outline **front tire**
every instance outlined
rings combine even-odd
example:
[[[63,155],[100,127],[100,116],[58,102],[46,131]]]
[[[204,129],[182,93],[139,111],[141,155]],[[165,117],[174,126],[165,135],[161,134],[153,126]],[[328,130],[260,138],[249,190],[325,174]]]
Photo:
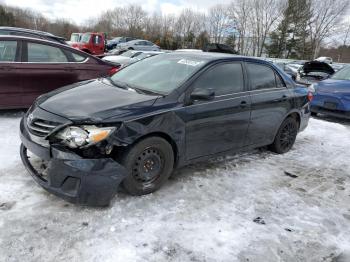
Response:
[[[292,117],[287,117],[282,123],[275,137],[274,141],[270,146],[270,150],[276,153],[281,154],[288,152],[291,149],[295,142],[298,131],[299,126],[297,121],[296,119]]]
[[[151,193],[159,189],[169,177],[173,171],[174,161],[174,155],[172,147],[165,139],[158,137],[150,137],[140,141],[129,149],[124,155],[122,159],[122,163],[126,168],[128,172],[128,176],[123,180],[123,185],[127,192],[133,195],[142,195]]]

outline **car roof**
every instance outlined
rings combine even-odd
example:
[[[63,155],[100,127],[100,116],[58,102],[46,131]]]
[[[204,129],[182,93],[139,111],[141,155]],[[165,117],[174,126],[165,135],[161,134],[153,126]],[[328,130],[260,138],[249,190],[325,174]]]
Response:
[[[139,41],[143,41],[150,42],[150,41],[142,39],[136,39],[132,40],[126,43],[134,43]]]
[[[253,62],[259,62],[259,63],[273,66],[274,68],[278,68],[277,66],[273,65],[273,63],[263,58],[244,56],[227,53],[209,52],[195,52],[197,51],[192,52],[186,51],[183,52],[179,51],[175,51],[177,52],[173,52],[161,54],[162,55],[172,56],[176,57],[176,56],[181,59],[189,59],[200,60],[206,63],[214,62],[216,61],[225,60]]]
[[[33,34],[40,36],[41,36],[47,37],[54,38],[62,40],[66,40],[63,37],[57,36],[48,32],[23,28],[13,27],[8,27],[0,26],[0,31],[3,30],[15,32],[19,32]]]

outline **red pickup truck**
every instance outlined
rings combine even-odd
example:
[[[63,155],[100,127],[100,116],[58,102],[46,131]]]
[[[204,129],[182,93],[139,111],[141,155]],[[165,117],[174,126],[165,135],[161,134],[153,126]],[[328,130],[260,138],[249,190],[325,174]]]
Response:
[[[76,42],[71,44],[71,46],[78,49],[86,52],[87,53],[94,55],[100,55],[104,53],[105,52],[106,44],[106,33],[88,32],[88,33],[84,33],[81,37],[81,38],[80,42]]]

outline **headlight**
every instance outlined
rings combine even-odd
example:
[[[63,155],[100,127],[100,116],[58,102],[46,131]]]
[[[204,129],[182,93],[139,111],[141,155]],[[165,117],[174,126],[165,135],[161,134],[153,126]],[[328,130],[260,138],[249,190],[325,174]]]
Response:
[[[76,148],[84,146],[89,146],[97,143],[107,138],[110,134],[115,128],[113,127],[105,127],[101,128],[91,125],[93,126],[70,126],[59,132],[55,137],[59,139],[65,144],[71,148]]]

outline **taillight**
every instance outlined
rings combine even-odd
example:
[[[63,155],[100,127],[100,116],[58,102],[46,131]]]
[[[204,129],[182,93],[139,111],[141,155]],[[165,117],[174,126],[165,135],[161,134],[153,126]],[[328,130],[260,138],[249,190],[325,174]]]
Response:
[[[310,91],[308,91],[307,97],[309,102],[311,102],[312,101],[314,97],[312,92]]]
[[[112,67],[114,68],[110,69],[108,74],[111,75],[112,75],[119,71],[120,67]]]

